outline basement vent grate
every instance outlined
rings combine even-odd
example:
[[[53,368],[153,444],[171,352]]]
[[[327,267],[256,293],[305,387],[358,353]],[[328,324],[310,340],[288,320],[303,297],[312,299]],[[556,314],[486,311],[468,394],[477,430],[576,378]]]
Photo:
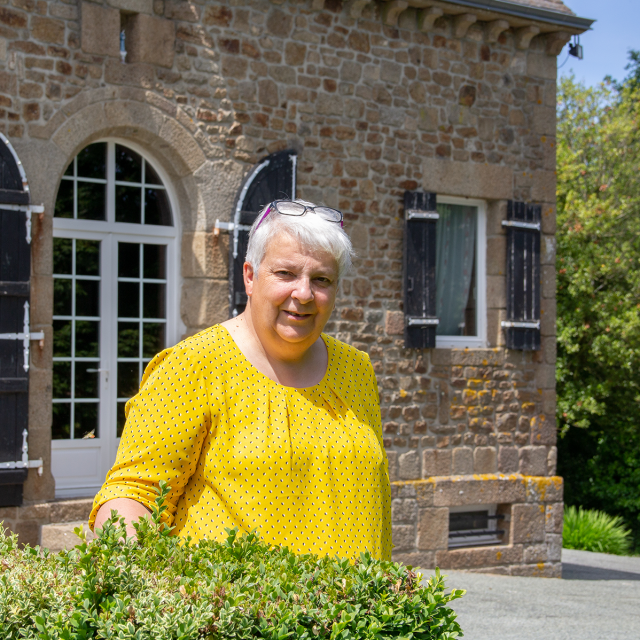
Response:
[[[498,528],[498,523],[504,519],[504,515],[495,513],[495,507],[484,508],[465,511],[452,511],[449,515],[449,539],[448,544],[449,548],[453,548],[501,544],[505,530]]]

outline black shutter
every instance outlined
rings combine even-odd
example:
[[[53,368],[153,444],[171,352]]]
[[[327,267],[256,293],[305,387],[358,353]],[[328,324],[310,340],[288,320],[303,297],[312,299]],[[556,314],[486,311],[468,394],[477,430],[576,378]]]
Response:
[[[229,300],[229,309],[230,317],[234,317],[245,310],[247,299],[243,279],[243,269],[247,248],[250,228],[262,208],[277,199],[295,199],[296,182],[295,169],[297,157],[295,150],[287,150],[270,155],[255,166],[245,179],[238,193],[234,207],[234,225],[230,241],[229,256],[230,289]]]
[[[403,276],[405,329],[405,347],[422,349],[435,347],[436,331],[438,320],[436,316],[436,232],[438,215],[436,209],[436,193],[412,192],[406,191],[404,195],[405,222],[404,245],[404,272]]]
[[[26,189],[14,155],[7,140],[3,136],[0,140],[0,507],[22,505],[22,487],[29,469],[20,466],[23,462],[23,444],[28,426],[28,355],[29,335],[28,322],[30,282],[30,220],[28,211],[29,193]],[[25,350],[25,331],[27,336]]]
[[[541,206],[519,202],[508,201],[507,220],[502,223],[507,229],[507,320],[502,323],[505,331],[507,349],[538,350],[540,346],[540,240]]]

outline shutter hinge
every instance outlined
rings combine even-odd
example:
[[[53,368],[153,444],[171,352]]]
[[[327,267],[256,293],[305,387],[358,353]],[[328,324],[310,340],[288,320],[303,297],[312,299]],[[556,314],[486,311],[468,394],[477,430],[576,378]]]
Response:
[[[0,340],[23,340],[23,358],[24,356],[23,368],[26,373],[29,369],[30,340],[39,340],[40,349],[44,347],[44,332],[30,332],[29,309],[29,302],[25,300],[24,307],[23,332],[17,333],[6,333],[0,334]]]
[[[500,325],[504,328],[510,328],[533,329],[540,329],[540,320],[534,320],[532,321],[502,321]]]
[[[22,469],[37,468],[39,477],[43,475],[43,459],[29,460],[28,453],[28,445],[27,440],[28,432],[25,428],[22,433],[23,438],[22,451],[22,458],[20,461],[4,462],[0,463],[0,470],[9,469]]]
[[[434,211],[427,211],[412,209],[406,210],[406,216],[407,220],[417,219],[430,220],[435,220],[439,219],[439,213]]]
[[[32,225],[31,220],[31,213],[44,213],[44,205],[25,205],[5,204],[1,204],[0,209],[26,212],[26,240],[29,245],[32,239],[31,232]]]
[[[512,220],[502,220],[502,226],[507,227],[513,227],[518,228],[535,230],[539,231],[541,230],[541,226],[540,222],[528,222]]]
[[[439,319],[432,317],[420,317],[410,316],[406,318],[407,326],[421,326],[425,327],[430,326],[437,326],[439,323]]]

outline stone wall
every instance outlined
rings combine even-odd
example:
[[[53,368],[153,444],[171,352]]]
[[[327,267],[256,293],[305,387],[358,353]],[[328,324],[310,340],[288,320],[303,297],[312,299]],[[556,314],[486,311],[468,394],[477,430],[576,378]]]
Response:
[[[25,165],[35,201],[45,203],[46,215],[34,225],[33,326],[50,334],[52,307],[51,276],[51,217],[58,183],[66,165],[83,146],[100,137],[116,135],[143,145],[174,179],[180,205],[182,236],[182,318],[188,334],[227,318],[227,239],[212,234],[215,218],[227,219],[243,174],[265,154],[290,147],[298,149],[298,196],[340,208],[358,253],[354,272],[342,284],[338,308],[327,330],[370,354],[378,377],[391,478],[402,501],[427,478],[474,474],[512,474],[499,481],[523,487],[523,477],[551,477],[555,472],[555,89],[557,44],[566,42],[567,34],[549,33],[548,25],[522,26],[443,15],[431,21],[415,10],[388,12],[402,3],[260,1],[194,2],[171,0],[110,0],[103,2],[17,0],[0,6],[0,128],[11,140]],[[403,191],[422,188],[443,195],[481,198],[487,202],[487,348],[479,350],[436,349],[422,352],[403,349],[402,278]],[[542,203],[542,349],[535,353],[505,351],[500,323],[505,313],[506,234],[501,226],[508,198]],[[32,455],[46,459],[43,479],[31,474],[24,492],[28,502],[54,497],[49,466],[51,356],[49,339],[44,351],[35,354],[31,377]],[[553,509],[562,496],[556,491],[552,502],[529,496],[503,504],[524,504]],[[405,516],[395,516],[394,535],[408,553]],[[119,61],[119,29],[126,32],[127,63]],[[414,553],[426,549],[414,526]],[[555,544],[537,536],[534,544],[550,549]],[[495,566],[487,560],[473,561],[474,566]],[[541,562],[556,560],[540,551]]]

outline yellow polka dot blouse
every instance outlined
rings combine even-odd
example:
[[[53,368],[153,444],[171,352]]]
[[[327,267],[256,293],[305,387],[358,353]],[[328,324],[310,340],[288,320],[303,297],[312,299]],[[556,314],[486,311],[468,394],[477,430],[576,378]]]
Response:
[[[378,558],[391,559],[390,490],[385,452],[383,447],[377,389],[373,370],[367,354],[323,334],[329,357],[326,375],[316,386],[300,389],[282,386],[259,372],[243,355],[226,329],[218,324],[158,354],[146,369],[139,393],[126,404],[127,420],[114,464],[94,502],[90,520],[92,526],[99,507],[107,500],[124,497],[133,499],[150,508],[157,494],[151,489],[164,479],[171,487],[165,520],[180,537],[226,539],[225,528],[256,529],[267,542],[288,546],[294,552],[355,558],[366,549]]]

